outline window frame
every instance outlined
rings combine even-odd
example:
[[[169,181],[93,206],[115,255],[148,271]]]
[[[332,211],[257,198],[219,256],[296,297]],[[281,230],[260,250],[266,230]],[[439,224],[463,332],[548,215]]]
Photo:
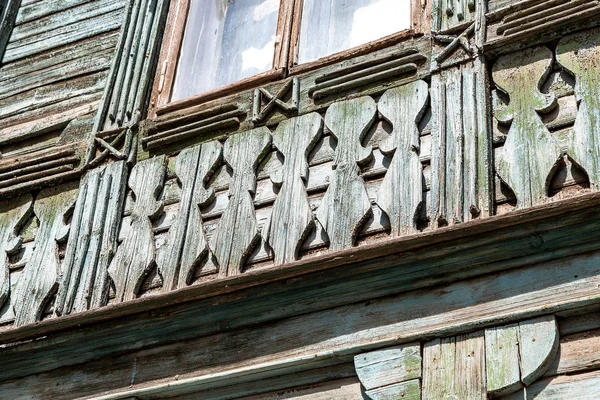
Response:
[[[387,47],[425,33],[428,28],[426,16],[429,12],[429,0],[410,0],[411,23],[409,28],[370,42],[326,56],[314,61],[298,64],[300,30],[304,0],[281,0],[276,31],[276,41],[272,68],[267,71],[215,89],[176,101],[171,101],[172,93],[191,0],[173,0],[170,5],[160,54],[157,65],[150,105],[149,116],[154,117],[184,108],[194,106],[246,90],[293,75],[311,71],[331,64]]]

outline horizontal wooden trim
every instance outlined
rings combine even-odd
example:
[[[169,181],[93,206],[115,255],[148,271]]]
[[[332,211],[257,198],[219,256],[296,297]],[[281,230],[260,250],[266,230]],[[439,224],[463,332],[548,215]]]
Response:
[[[196,96],[173,102],[158,107],[155,113],[159,116],[185,108],[196,106],[206,102],[230,95],[235,93],[253,88],[283,77],[284,73],[284,69],[274,69],[231,84]]]
[[[239,275],[218,280],[209,281],[178,290],[116,304],[80,313],[42,321],[37,323],[16,328],[6,327],[0,332],[0,343],[7,343],[25,340],[75,328],[100,323],[145,312],[157,310],[167,307],[215,297],[274,282],[280,282],[333,268],[371,260],[397,254],[414,252],[425,247],[471,236],[483,237],[503,228],[517,227],[536,221],[555,217],[570,212],[582,212],[587,209],[593,210],[600,208],[600,193],[590,193],[582,196],[515,211],[506,214],[468,222],[410,236],[364,245],[341,251],[299,261],[263,270],[252,271]],[[449,254],[454,249],[448,248]],[[557,222],[557,230],[561,224]]]

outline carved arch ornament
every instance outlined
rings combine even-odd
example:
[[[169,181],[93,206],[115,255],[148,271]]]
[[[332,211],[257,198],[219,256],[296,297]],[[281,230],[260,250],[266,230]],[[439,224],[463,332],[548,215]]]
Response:
[[[369,352],[354,356],[356,372],[368,398],[373,400],[396,399],[418,399],[428,400],[453,399],[486,400],[490,398],[501,398],[507,400],[529,399],[525,390],[543,376],[559,354],[559,335],[556,318],[552,315],[542,317],[462,335],[437,339],[422,343],[416,342]]]

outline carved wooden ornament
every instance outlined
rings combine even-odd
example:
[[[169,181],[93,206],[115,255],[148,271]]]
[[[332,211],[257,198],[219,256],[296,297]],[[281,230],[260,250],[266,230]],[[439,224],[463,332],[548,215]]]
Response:
[[[377,203],[389,217],[391,228],[391,233],[393,237],[415,232],[418,210],[422,200],[422,167],[419,157],[419,139],[418,124],[426,107],[428,96],[428,84],[423,81],[417,81],[397,88],[391,89],[384,93],[379,102],[379,110],[385,118],[393,124],[393,130],[390,137],[380,143],[380,150],[385,154],[394,154],[381,186],[377,194]]]
[[[152,229],[152,222],[162,211],[162,203],[156,200],[162,187],[165,173],[165,157],[161,156],[142,161],[134,166],[131,172],[129,183],[135,197],[135,204],[131,216],[131,225],[129,233],[120,245],[109,267],[109,274],[113,281],[115,288],[115,296],[117,301],[131,300],[137,297],[140,287],[147,275],[151,272],[155,262],[155,247]]]
[[[372,154],[372,149],[363,147],[361,142],[376,117],[376,102],[370,97],[365,96],[332,104],[327,111],[325,120],[332,133],[338,140],[336,152],[333,163],[333,168],[330,185],[317,211],[317,218],[329,236],[330,246],[330,251],[337,251],[353,246],[356,237],[363,223],[371,213],[371,205],[358,164],[370,158]]]
[[[272,215],[263,235],[274,250],[275,264],[281,264],[296,260],[299,248],[310,229],[314,224],[314,219],[305,188],[305,183],[308,178],[308,164],[307,157],[321,135],[322,121],[321,116],[316,112],[281,122],[273,135],[273,143],[283,155],[285,160],[281,170],[271,175],[271,179],[280,189],[272,210]]]
[[[18,230],[31,214],[32,210],[32,199],[31,195],[25,195],[15,200],[11,200],[0,203],[0,309],[9,298],[10,286],[8,259],[8,255],[14,253],[20,249],[22,241],[18,234]]]
[[[546,47],[539,46],[500,57],[493,68],[493,76],[495,83],[509,95],[510,103],[507,108],[496,112],[496,118],[504,123],[512,122],[504,147],[499,157],[497,171],[501,179],[506,182],[515,193],[518,208],[529,207],[546,201],[548,184],[552,172],[561,155],[560,147],[543,123],[537,111],[544,112],[553,108],[557,104],[554,95],[540,93],[540,86],[551,70],[552,54]]]
[[[185,286],[189,281],[193,272],[199,261],[204,258],[208,248],[202,223],[200,208],[214,197],[214,191],[206,189],[204,185],[206,181],[218,166],[221,159],[222,147],[218,142],[214,141],[183,150],[178,156],[174,167],[182,188],[180,206],[177,218],[170,229],[167,241],[168,249],[160,254],[157,260],[158,266],[163,278],[163,290],[170,290]]]
[[[25,267],[16,285],[14,306],[16,326],[32,323],[40,320],[46,307],[58,288],[58,282],[60,267],[58,252],[58,242],[65,242],[69,231],[64,219],[65,215],[74,204],[77,193],[76,189],[66,190],[60,187],[42,190],[35,200],[34,212],[39,221],[39,227],[35,240],[35,249],[31,258]]]
[[[224,277],[238,274],[242,272],[242,264],[255,245],[260,239],[260,234],[254,208],[253,197],[256,186],[256,169],[260,161],[270,148],[271,140],[270,132],[265,126],[231,136],[226,142],[224,148],[224,159],[234,171],[229,188],[229,204],[218,224],[214,235],[211,239],[210,246],[219,264],[219,276]]]
[[[579,105],[577,117],[573,128],[574,134],[569,150],[570,157],[587,172],[592,188],[598,190],[600,182],[600,62],[600,29],[589,30],[566,37],[559,42],[556,52],[559,63],[576,76],[575,92]]]

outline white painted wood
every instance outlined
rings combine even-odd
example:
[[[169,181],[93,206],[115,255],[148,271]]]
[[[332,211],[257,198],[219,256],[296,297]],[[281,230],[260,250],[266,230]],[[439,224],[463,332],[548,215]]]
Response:
[[[314,227],[314,217],[309,202],[305,186],[308,179],[309,168],[307,157],[321,135],[323,122],[319,113],[311,113],[306,115],[281,122],[273,134],[273,143],[284,157],[283,167],[271,174],[271,179],[275,185],[280,186],[278,195],[274,202],[270,219],[265,227],[263,235],[274,252],[275,264],[281,264],[298,259],[298,252],[310,229]]]
[[[598,83],[600,79],[600,29],[594,29],[565,37],[558,44],[556,51],[558,62],[575,76],[576,82],[575,89],[576,97],[579,103],[578,112],[573,129],[573,135],[568,152],[575,162],[587,172],[592,189],[598,190],[600,183],[600,87]]]
[[[71,224],[71,233],[62,267],[61,282],[57,295],[55,310],[58,315],[79,312],[104,305],[108,299],[108,265],[117,248],[117,228],[120,223],[125,195],[127,166],[123,160],[90,171],[81,181],[79,194]]]
[[[330,251],[337,251],[353,246],[357,235],[365,221],[371,213],[371,206],[358,165],[371,157],[372,150],[362,146],[362,140],[375,119],[376,115],[376,102],[370,97],[366,96],[334,103],[328,108],[325,119],[326,124],[338,140],[329,186],[321,204],[316,213],[317,218],[329,236]]]
[[[10,278],[10,272],[8,262],[8,255],[18,252],[22,246],[22,238],[18,235],[20,227],[31,216],[33,200],[31,195],[27,194],[15,200],[7,200],[0,203],[0,310],[2,308],[9,297],[11,283]]]
[[[131,300],[137,297],[140,288],[145,278],[152,270],[155,264],[155,248],[152,229],[152,222],[162,211],[162,202],[156,200],[162,188],[165,172],[165,157],[161,156],[142,161],[134,166],[130,174],[129,185],[135,195],[135,203],[131,218],[131,224],[129,233],[117,250],[108,270],[115,287],[115,301],[122,301]]]
[[[425,109],[429,95],[428,86],[426,82],[420,80],[403,86],[386,91],[379,100],[378,107],[384,118],[391,122],[393,129],[389,138],[380,143],[380,150],[387,155],[394,155],[377,195],[377,203],[389,217],[391,228],[391,236],[395,237],[416,232],[418,211],[423,199],[422,174],[423,168],[419,158],[420,147],[418,125]]]
[[[558,329],[554,315],[549,315],[519,323],[519,347],[521,367],[521,380],[525,386],[529,386],[544,374],[557,355],[559,347],[559,340]]]
[[[184,286],[188,283],[195,268],[208,252],[208,246],[203,227],[200,209],[214,198],[214,191],[205,187],[205,183],[218,166],[221,159],[222,147],[219,142],[214,141],[183,150],[177,157],[175,165],[175,171],[181,186],[181,198],[176,216],[170,228],[166,243],[167,249],[157,255],[157,263],[163,278],[163,290],[171,290]]]
[[[388,348],[358,355],[354,357],[356,372],[363,386],[368,390],[421,378],[421,346],[419,342]]]
[[[229,189],[229,203],[218,224],[215,234],[210,242],[210,246],[219,264],[219,277],[225,277],[241,273],[243,263],[261,237],[256,218],[253,200],[253,195],[256,189],[256,169],[260,161],[270,149],[271,139],[270,131],[266,127],[262,127],[230,136],[225,143],[224,150],[224,159],[234,172]]]
[[[35,249],[31,259],[26,266],[17,283],[14,294],[16,299],[14,303],[15,319],[15,325],[18,326],[39,321],[46,307],[58,288],[58,282],[60,267],[58,252],[58,242],[64,242],[68,233],[68,227],[65,223],[65,215],[73,205],[78,191],[59,186],[41,191],[35,199],[34,212],[39,221],[39,226],[35,240]]]
[[[457,399],[487,400],[485,376],[485,354],[484,333],[480,331],[474,333],[430,341],[424,344],[423,353],[423,381],[422,396],[423,400]]]
[[[519,344],[519,328],[518,323],[504,326],[485,329],[486,361],[487,391],[490,396],[495,397],[508,394],[523,388],[520,379]]]
[[[514,192],[517,198],[517,208],[523,208],[546,202],[549,180],[555,166],[562,154],[557,142],[550,134],[537,113],[551,110],[557,104],[554,95],[540,93],[540,86],[551,70],[552,54],[547,47],[538,46],[500,57],[493,67],[493,78],[496,84],[510,96],[510,103],[506,109],[496,111],[496,117],[500,122],[512,123],[505,143],[497,162],[497,172]]]

